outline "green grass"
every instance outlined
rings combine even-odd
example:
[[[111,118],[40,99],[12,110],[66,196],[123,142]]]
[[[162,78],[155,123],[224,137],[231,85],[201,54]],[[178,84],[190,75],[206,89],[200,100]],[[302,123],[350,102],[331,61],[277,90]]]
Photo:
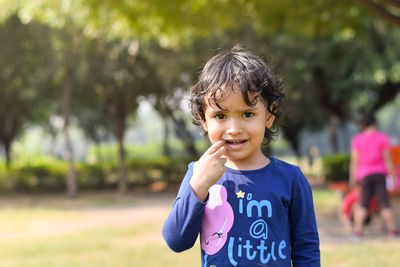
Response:
[[[142,224],[134,227],[103,227],[82,231],[77,233],[58,236],[42,237],[36,237],[27,239],[9,240],[0,244],[0,265],[12,267],[39,266],[37,267],[52,266],[66,267],[75,266],[94,266],[98,267],[115,266],[185,266],[184,262],[193,262],[198,260],[198,248],[178,255],[172,252],[159,240],[149,240],[148,236],[152,236],[160,232],[154,233],[154,229],[159,229],[158,225],[150,224]]]
[[[313,191],[313,195],[314,205],[316,213],[321,212],[328,212],[338,208],[340,204],[341,200],[341,199],[337,194],[336,192],[328,190],[318,190],[314,189]]]
[[[338,246],[331,246],[323,248],[321,252],[322,256],[321,255],[322,266],[333,267],[343,266],[350,267],[373,267],[377,266],[381,267],[392,266],[399,266],[400,255],[399,257],[400,241],[398,240],[388,240],[380,239],[382,240],[370,241],[365,241],[359,244],[346,244]]]
[[[162,220],[145,222],[136,224],[110,225],[105,225],[79,229],[75,231],[56,234],[43,234],[32,232],[32,224],[45,221],[59,225],[67,225],[87,219],[84,210],[90,208],[98,209],[104,204],[104,208],[109,209],[117,208],[128,203],[129,199],[117,200],[96,195],[90,198],[82,198],[79,208],[73,207],[66,208],[66,204],[60,198],[47,205],[38,204],[32,205],[17,201],[17,205],[12,205],[13,199],[2,199],[0,204],[0,266],[14,267],[64,267],[77,266],[94,267],[134,266],[157,267],[196,266],[200,266],[200,252],[198,244],[190,250],[178,254],[169,250],[162,240],[161,234]],[[321,244],[321,256],[322,266],[344,266],[349,267],[364,266],[397,266],[400,259],[400,240],[388,240],[383,239],[369,240],[356,244],[345,242],[341,244]],[[340,200],[333,192],[322,190],[313,190],[317,213],[338,208]],[[17,237],[10,235],[12,233],[21,234]],[[51,199],[46,198],[45,202],[50,203]]]

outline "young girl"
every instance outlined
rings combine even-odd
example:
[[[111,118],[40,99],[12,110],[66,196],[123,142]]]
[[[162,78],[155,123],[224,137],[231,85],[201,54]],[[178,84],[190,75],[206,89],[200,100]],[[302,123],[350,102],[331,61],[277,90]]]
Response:
[[[353,187],[358,183],[361,187],[360,198],[360,204],[356,208],[354,218],[354,230],[353,237],[357,242],[361,238],[363,230],[363,223],[368,213],[368,207],[370,199],[375,195],[381,208],[380,212],[389,232],[389,237],[398,237],[399,234],[397,230],[394,215],[391,206],[390,198],[386,188],[386,175],[389,173],[392,177],[396,177],[395,168],[391,157],[389,137],[384,133],[378,130],[376,120],[373,114],[369,113],[364,115],[361,124],[362,132],[353,137],[351,147],[350,174],[350,186]]]
[[[170,213],[163,227],[163,236],[169,247],[177,252],[192,248],[200,232],[201,258],[201,266],[306,266],[320,266],[319,241],[310,186],[299,168],[274,158],[268,158],[260,151],[263,141],[268,144],[276,132],[278,120],[281,113],[281,104],[283,96],[281,82],[275,79],[267,65],[258,57],[239,48],[218,54],[208,61],[204,67],[197,83],[191,89],[191,109],[194,123],[200,126],[208,136],[212,144],[197,162],[190,164]]]
[[[339,216],[341,220],[344,224],[347,233],[351,233],[353,229],[354,220],[354,216],[355,210],[360,200],[360,193],[361,189],[360,186],[355,186],[350,192],[346,194],[341,205]],[[379,210],[379,204],[375,196],[369,200],[367,212],[367,215],[363,222],[363,225],[368,225]]]

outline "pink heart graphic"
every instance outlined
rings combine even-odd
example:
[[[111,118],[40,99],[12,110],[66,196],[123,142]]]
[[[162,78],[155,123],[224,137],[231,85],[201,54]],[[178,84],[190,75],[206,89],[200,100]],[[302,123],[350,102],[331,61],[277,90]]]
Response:
[[[209,190],[209,200],[205,208],[202,223],[200,235],[201,241],[201,247],[208,255],[212,255],[218,252],[224,245],[227,239],[227,235],[233,224],[234,219],[234,215],[233,210],[231,206],[227,201],[227,191],[225,187],[221,185],[217,184],[212,186]]]

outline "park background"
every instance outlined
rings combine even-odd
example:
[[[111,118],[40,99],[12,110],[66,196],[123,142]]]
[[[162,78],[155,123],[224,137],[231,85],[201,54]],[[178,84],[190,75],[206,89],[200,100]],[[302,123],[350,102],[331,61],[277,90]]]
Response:
[[[332,182],[347,180],[351,137],[359,131],[357,122],[364,111],[376,112],[380,128],[388,133],[394,146],[400,144],[400,6],[397,0],[319,1],[198,0],[148,1],[49,0],[21,1],[2,0],[0,6],[0,204],[2,221],[0,263],[5,266],[191,266],[200,261],[198,248],[178,257],[162,243],[160,229],[188,164],[199,156],[209,144],[191,122],[187,99],[187,90],[196,80],[202,65],[214,54],[238,44],[263,57],[285,82],[287,113],[282,121],[279,138],[266,148],[265,153],[300,165],[313,187],[321,240],[323,266],[392,266],[398,262],[400,243],[372,233],[363,244],[351,245],[342,230],[337,214],[342,196],[328,187]]]

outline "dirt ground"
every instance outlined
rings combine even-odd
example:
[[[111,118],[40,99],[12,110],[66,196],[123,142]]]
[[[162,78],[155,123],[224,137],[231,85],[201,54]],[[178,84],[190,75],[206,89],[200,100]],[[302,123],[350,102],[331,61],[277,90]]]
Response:
[[[69,200],[64,196],[43,196],[39,197],[22,195],[12,197],[12,201],[6,196],[0,197],[0,210],[28,208],[61,210],[61,212],[70,213],[73,219],[63,220],[51,218],[35,218],[28,220],[24,224],[23,231],[19,230],[11,231],[0,231],[0,240],[3,240],[36,236],[46,236],[67,234],[95,227],[112,226],[133,226],[148,223],[155,226],[155,230],[145,236],[141,236],[140,240],[146,239],[153,242],[163,242],[161,235],[161,228],[163,223],[169,212],[175,197],[175,192],[152,193],[146,192],[137,192],[125,197],[120,197],[113,193],[87,193],[83,194],[77,199],[73,200]],[[348,234],[339,219],[337,211],[333,210],[322,213],[317,213],[317,220],[321,242],[321,246],[328,246],[351,242]],[[381,220],[377,218],[366,229],[364,239],[372,239],[385,238]],[[400,197],[397,197],[393,203],[396,208],[396,212],[397,222],[400,222]]]

